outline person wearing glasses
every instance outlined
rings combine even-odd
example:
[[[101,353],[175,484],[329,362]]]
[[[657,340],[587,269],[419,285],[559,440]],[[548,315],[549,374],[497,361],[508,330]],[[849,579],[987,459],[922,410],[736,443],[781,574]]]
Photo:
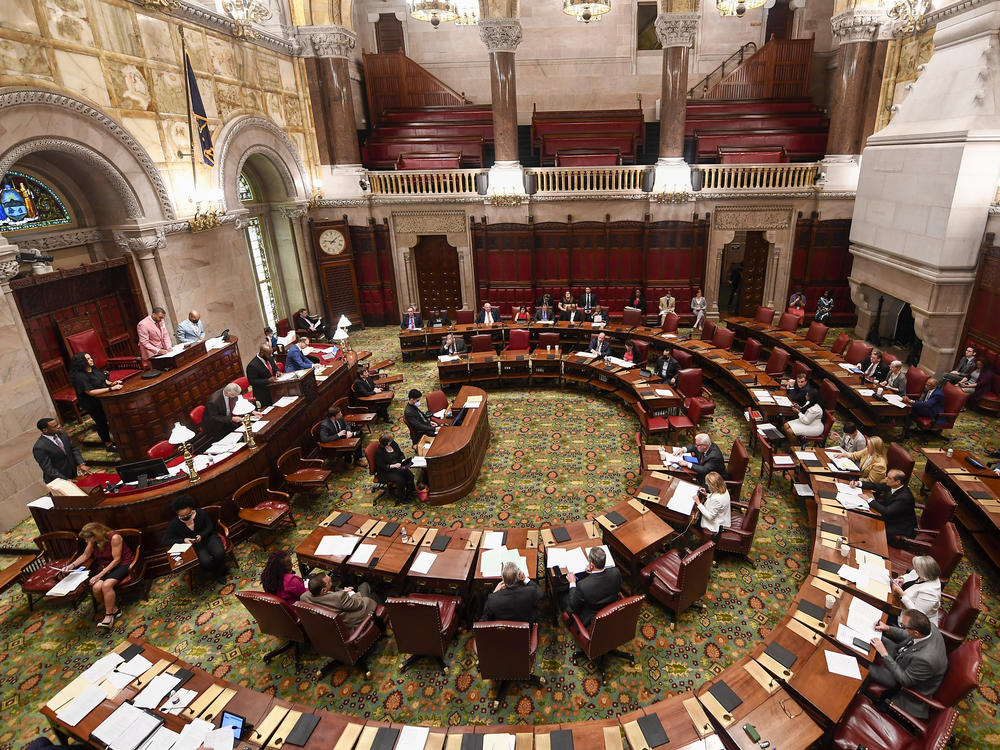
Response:
[[[219,583],[225,583],[228,572],[226,561],[226,554],[221,538],[218,534],[214,520],[208,512],[195,506],[193,499],[187,495],[182,495],[173,500],[172,507],[175,515],[168,524],[163,537],[163,545],[169,547],[175,544],[191,544],[198,558],[200,566]]]

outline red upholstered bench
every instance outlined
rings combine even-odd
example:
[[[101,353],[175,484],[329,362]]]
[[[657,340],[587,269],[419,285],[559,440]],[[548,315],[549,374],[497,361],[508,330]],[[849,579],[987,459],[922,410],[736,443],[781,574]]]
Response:
[[[471,105],[463,106],[443,105],[412,108],[392,108],[384,110],[378,118],[380,123],[404,123],[416,121],[425,122],[458,122],[474,120],[492,120],[492,105]]]
[[[557,153],[569,150],[598,148],[618,150],[624,163],[635,163],[637,149],[636,140],[634,133],[621,130],[614,130],[609,127],[600,131],[586,132],[567,132],[547,133],[542,136],[540,159],[543,163],[554,164]]]
[[[542,146],[542,140],[545,134],[617,131],[631,132],[635,137],[636,148],[640,151],[644,151],[645,141],[645,124],[641,108],[628,110],[578,111],[533,111],[531,127],[531,141],[533,150],[539,150]]]
[[[797,98],[793,99],[782,99],[764,100],[758,99],[736,100],[688,100],[685,113],[688,118],[714,113],[734,115],[744,113],[776,113],[809,112],[815,110],[815,106],[809,98]]]
[[[374,131],[373,136],[379,139],[393,138],[427,137],[448,138],[459,136],[479,136],[487,143],[493,143],[493,124],[491,119],[484,121],[461,121],[455,122],[441,121],[397,123],[381,125]]]
[[[749,132],[736,130],[721,130],[704,133],[697,131],[695,135],[695,146],[696,156],[699,161],[707,161],[717,158],[719,146],[737,146],[741,147],[758,146],[783,146],[791,159],[804,161],[821,159],[825,153],[827,138],[827,129],[800,130],[778,129]]]
[[[617,166],[622,164],[622,156],[618,149],[608,149],[590,148],[588,149],[578,149],[560,150],[555,157],[555,166],[560,167]]]
[[[755,164],[788,163],[788,157],[783,146],[734,147],[720,146],[718,150],[718,162],[722,164]]]
[[[417,137],[413,138],[383,138],[369,137],[362,150],[364,164],[370,168],[393,169],[400,155],[414,153],[429,153],[460,152],[462,156],[462,166],[470,168],[482,168],[484,157],[484,140],[478,136],[457,136],[448,138]]]
[[[820,112],[794,112],[792,113],[725,113],[701,114],[690,116],[685,122],[685,135],[691,137],[697,132],[710,132],[714,130],[731,130],[750,131],[774,129],[794,129],[829,128],[829,119]]]
[[[460,169],[462,156],[459,151],[443,153],[402,153],[397,159],[396,170],[427,170]]]

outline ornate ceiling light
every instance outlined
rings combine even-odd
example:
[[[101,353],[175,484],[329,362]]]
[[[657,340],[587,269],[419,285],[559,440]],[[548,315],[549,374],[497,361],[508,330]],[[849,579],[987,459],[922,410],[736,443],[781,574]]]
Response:
[[[716,8],[722,17],[730,16],[743,17],[747,11],[759,8],[766,4],[766,0],[716,0]]]
[[[458,0],[454,3],[456,7],[457,17],[454,22],[456,26],[466,26],[477,25],[479,21],[479,7],[478,0]]]
[[[270,19],[272,15],[271,9],[257,0],[223,0],[222,5],[224,10],[235,23],[234,35],[241,38],[255,38],[261,35],[253,28],[253,24],[260,24]]]
[[[611,0],[563,0],[563,12],[568,15],[572,16],[584,23],[588,23],[593,20],[599,21],[603,15],[611,10]]]
[[[444,0],[407,0],[410,15],[417,20],[429,22],[433,28],[437,29],[441,22],[454,21],[458,16],[455,3]]]
[[[925,16],[931,8],[930,0],[899,0],[887,10],[887,15],[896,22],[894,32],[899,35],[915,34],[924,30],[925,26]]]

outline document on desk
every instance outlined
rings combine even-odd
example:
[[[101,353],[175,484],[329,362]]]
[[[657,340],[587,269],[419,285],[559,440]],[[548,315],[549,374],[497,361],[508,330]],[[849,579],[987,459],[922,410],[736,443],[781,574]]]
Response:
[[[862,388],[858,388],[857,391],[858,394],[863,397],[869,397],[875,395],[875,391],[872,389]]]
[[[202,744],[210,750],[233,750],[235,739],[232,727],[223,727],[221,728],[216,728],[209,732]]]
[[[411,726],[404,726],[401,730],[396,743],[394,750],[422,750],[425,746],[429,733],[429,727]]]
[[[293,404],[299,397],[297,396],[283,396],[274,402],[274,406],[278,408],[282,408],[287,407]]]
[[[773,403],[776,401],[768,391],[759,389],[752,389],[751,392],[752,396],[760,403]]]
[[[486,531],[484,534],[480,545],[481,549],[486,550],[496,549],[504,546],[504,532],[500,531]]]
[[[859,495],[837,492],[836,499],[846,510],[858,510],[869,511],[869,502]]]
[[[46,592],[46,596],[58,597],[67,595],[76,590],[79,586],[90,578],[89,570],[85,569],[80,569],[68,574]]]
[[[137,750],[171,750],[175,742],[181,735],[165,726],[160,726]]]
[[[252,433],[257,434],[269,424],[269,420],[258,420],[251,425],[251,429]]]
[[[444,408],[432,414],[434,415],[432,416],[438,419],[442,419],[446,416],[447,409]]]
[[[134,704],[138,707],[152,709],[159,705],[168,693],[177,686],[180,681],[179,678],[169,674],[162,673],[155,676],[149,683],[134,699]]]
[[[480,572],[482,576],[499,577],[504,566],[509,562],[513,562],[522,572],[529,581],[531,577],[527,568],[527,559],[516,550],[510,550],[506,546],[482,551],[480,555]]]
[[[421,551],[413,562],[410,567],[410,572],[420,574],[427,574],[437,558],[437,555],[427,552]]]
[[[174,744],[172,750],[197,750],[208,736],[215,728],[213,724],[207,721],[195,718],[188,724],[184,726],[179,737]]]
[[[173,544],[167,551],[168,554],[173,555],[181,555],[193,546],[189,543],[182,542]]]
[[[360,537],[335,534],[323,537],[317,546],[315,554],[322,556],[328,556],[335,557],[351,555],[360,541]]]
[[[792,401],[786,396],[777,395],[773,397],[774,403],[779,406],[784,407],[792,407]]]
[[[84,678],[95,684],[100,682],[112,671],[125,660],[118,653],[112,652],[103,656],[96,661],[86,670],[81,674]]]
[[[168,695],[161,705],[160,710],[168,714],[178,715],[199,695],[196,691],[184,688],[180,688],[174,692],[172,696]]]
[[[860,633],[850,628],[845,624],[841,623],[838,627],[835,637],[837,641],[856,651],[864,656],[868,656],[868,648],[863,649],[854,642],[856,639],[865,643],[869,643],[871,639],[865,637]]]
[[[376,549],[376,545],[372,544],[359,544],[348,562],[358,565],[365,565],[368,563]]]
[[[860,572],[859,569],[846,564],[844,564],[839,569],[837,573],[840,577],[845,579],[853,583],[857,584],[860,576]]]
[[[672,390],[665,388],[657,388],[653,390],[655,390],[656,394],[662,397],[671,398],[675,395]]]
[[[698,486],[688,482],[681,481],[678,484],[672,496],[666,505],[668,509],[683,515],[690,515],[694,507],[699,488]]]
[[[586,569],[588,562],[582,548],[567,549],[563,548],[547,548],[546,555],[547,555],[546,562],[548,568],[555,567],[565,568],[570,572],[579,573]]]
[[[27,507],[32,507],[42,509],[50,510],[54,508],[54,500],[49,496],[44,496],[28,503],[27,502]]]
[[[772,458],[774,462],[775,466],[782,467],[793,466],[795,462],[793,457],[785,455],[773,455]]]
[[[828,669],[831,673],[855,679],[860,681],[862,677],[858,663],[857,658],[849,655],[830,651],[825,651],[825,655]]]
[[[855,365],[848,363],[843,362],[838,364],[838,366],[846,371],[851,372],[860,372],[859,368]]]
[[[900,408],[906,408],[906,403],[902,399],[902,397],[896,394],[890,394],[885,396],[885,401],[895,407]]]
[[[483,736],[483,750],[515,750],[516,738],[514,734],[504,733],[498,733],[494,734],[488,734]]]
[[[128,703],[124,703],[96,729],[92,733],[92,738],[96,737],[111,750],[134,750],[141,744],[162,724],[162,720],[155,715],[142,710]],[[118,715],[117,720],[111,721]]]
[[[107,694],[102,688],[95,684],[89,686],[79,695],[57,713],[55,717],[68,726],[75,726],[107,699]]]
[[[138,653],[127,661],[119,664],[116,668],[117,672],[135,677],[139,677],[152,666],[152,662],[140,653]]]
[[[206,352],[221,348],[225,346],[229,342],[223,341],[222,337],[213,337],[205,341]]]
[[[457,355],[439,355],[438,360],[443,363],[448,362],[459,361],[461,358]]]
[[[855,596],[849,606],[846,626],[857,633],[865,640],[869,640],[879,636],[879,632],[875,630],[875,623],[880,622],[884,614],[881,610]]]
[[[843,471],[852,471],[856,472],[860,470],[857,464],[845,456],[841,456],[832,459],[833,464],[839,469]]]

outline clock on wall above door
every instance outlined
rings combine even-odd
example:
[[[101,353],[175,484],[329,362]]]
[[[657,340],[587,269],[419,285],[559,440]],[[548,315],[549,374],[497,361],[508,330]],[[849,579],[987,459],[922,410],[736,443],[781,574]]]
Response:
[[[361,314],[360,298],[354,265],[353,250],[350,237],[350,228],[347,220],[321,220],[311,222],[311,232],[318,277],[322,291],[324,307],[331,320],[337,320],[341,315],[345,315],[356,325],[360,326],[364,324]]]

